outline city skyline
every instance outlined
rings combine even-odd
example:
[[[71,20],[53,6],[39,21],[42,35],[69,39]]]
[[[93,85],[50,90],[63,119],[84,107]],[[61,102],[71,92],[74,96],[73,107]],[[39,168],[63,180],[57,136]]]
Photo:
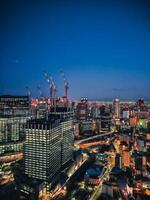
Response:
[[[50,1],[13,1],[1,2],[1,13],[0,24],[2,28],[0,40],[1,46],[0,62],[1,68],[0,94],[16,94],[21,95],[26,93],[25,87],[29,86],[33,96],[39,96],[36,87],[40,84],[45,96],[49,94],[48,86],[43,73],[45,70],[52,75],[58,87],[58,95],[64,95],[64,88],[60,72],[61,68],[64,71],[69,82],[69,97],[77,99],[85,95],[90,99],[112,99],[116,97],[123,99],[135,99],[142,97],[149,100],[150,80],[149,81],[150,66],[150,61],[148,57],[150,42],[149,36],[150,32],[149,24],[150,22],[149,10],[150,4],[146,1],[119,1],[114,1]]]

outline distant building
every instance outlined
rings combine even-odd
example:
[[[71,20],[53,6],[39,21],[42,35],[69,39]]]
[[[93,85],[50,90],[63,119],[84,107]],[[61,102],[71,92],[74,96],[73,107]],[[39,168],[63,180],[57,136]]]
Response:
[[[107,108],[103,105],[103,107],[102,105],[100,109],[100,113],[101,127],[100,125],[101,131],[110,131],[111,123],[111,114],[109,109],[105,109]]]
[[[136,144],[138,151],[139,151],[143,152],[145,148],[146,144],[145,143],[145,138],[141,137],[137,137]]]
[[[122,118],[125,119],[129,119],[129,114],[130,116],[129,110],[123,110],[122,113]]]
[[[100,118],[100,108],[96,107],[92,107],[91,112],[92,118],[96,119]]]
[[[75,138],[76,137],[80,136],[79,135],[79,122],[74,122],[73,129]]]
[[[139,112],[140,111],[145,111],[146,109],[145,103],[143,98],[139,99],[138,98],[137,104]]]
[[[137,123],[137,117],[130,117],[129,120],[129,125],[133,127],[136,127]]]
[[[87,100],[88,102],[87,98],[82,98],[80,104],[79,102],[76,108],[77,108],[77,119],[80,120],[87,120],[88,116],[88,107]]]
[[[93,119],[92,123],[93,123],[92,127],[93,125],[92,129],[95,134],[96,134],[100,133],[101,129],[101,119],[100,118],[94,119]]]
[[[119,119],[120,119],[120,100],[119,99],[115,99],[113,102],[113,110],[114,118]]]
[[[0,109],[9,108],[17,107],[20,108],[18,107],[22,108],[29,107],[29,96],[19,96],[7,95],[4,95],[0,96]]]
[[[140,111],[136,113],[138,114],[137,115],[138,119],[148,119],[150,116],[148,111]]]
[[[93,128],[92,130],[93,125],[92,120],[85,120],[87,121],[82,121],[80,124],[80,134],[89,135],[91,135],[93,132]]]

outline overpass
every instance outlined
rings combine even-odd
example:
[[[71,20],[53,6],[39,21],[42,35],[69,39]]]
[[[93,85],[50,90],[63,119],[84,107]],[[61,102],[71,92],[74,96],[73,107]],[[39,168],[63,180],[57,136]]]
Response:
[[[111,132],[101,134],[93,136],[80,140],[77,141],[73,144],[76,145],[77,145],[90,140],[95,139],[101,138],[105,136],[108,136],[114,133],[114,132],[111,131]]]
[[[95,142],[85,143],[79,144],[77,145],[81,148],[79,149],[86,149],[93,146],[102,145],[110,143],[107,141],[102,141],[104,140]]]
[[[23,153],[13,153],[15,154],[5,155],[0,157],[0,163],[6,163],[20,160],[23,158]]]

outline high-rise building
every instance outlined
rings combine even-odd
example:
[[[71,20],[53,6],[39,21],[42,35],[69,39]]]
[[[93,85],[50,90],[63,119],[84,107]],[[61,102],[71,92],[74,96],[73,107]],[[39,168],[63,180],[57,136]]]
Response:
[[[42,180],[49,181],[50,178],[60,169],[61,165],[61,141],[62,135],[60,124],[60,120],[58,119],[56,120],[46,121],[43,119],[35,119],[37,120],[32,120],[27,123],[26,136],[24,147],[25,170],[25,174],[26,174],[30,177]]]
[[[123,110],[122,113],[122,118],[126,120],[129,119],[129,110]]]
[[[86,135],[91,135],[93,131],[92,130],[92,120],[84,120],[86,121],[82,121],[80,124],[80,134],[83,135],[81,134]]]
[[[113,102],[113,108],[114,114],[114,118],[119,119],[120,117],[120,100],[119,99],[115,99]]]
[[[77,108],[77,119],[80,120],[87,120],[88,116],[88,109],[87,98],[82,98],[80,103],[78,103]]]
[[[7,108],[17,107],[18,109],[19,107],[22,108],[29,107],[29,96],[19,96],[7,95],[4,95],[0,96],[0,109]]]
[[[61,122],[62,138],[62,142],[61,157],[61,165],[64,165],[68,160],[72,159],[72,154],[74,137],[73,132],[73,121],[71,117],[71,119],[69,118],[67,119],[65,120],[67,121],[63,121]]]
[[[92,107],[91,112],[92,118],[96,119],[100,118],[100,109],[97,107]]]
[[[72,111],[68,111],[60,108],[55,111],[57,112],[52,112],[46,117],[48,118],[29,120],[27,123],[26,134],[26,138],[24,146],[24,154],[25,174],[29,177],[40,180],[45,181],[49,184],[53,178],[56,173],[60,171],[61,167],[68,161],[72,159],[73,143],[73,115]]]
[[[0,155],[3,154],[8,153],[12,152],[10,153],[18,152],[23,150],[23,142],[25,135],[24,131],[25,125],[27,119],[24,117],[9,117],[11,118],[5,117],[1,117],[0,120]]]
[[[27,120],[30,116],[29,109],[30,111],[29,104],[29,97],[27,96],[16,96],[6,95],[4,96],[0,96],[0,154],[10,153],[10,152],[14,153],[20,151],[22,151],[23,145],[23,141],[25,136],[24,132],[24,128]]]
[[[101,125],[100,129],[103,131],[110,131],[111,123],[111,114],[109,109],[108,109],[103,105],[100,109],[100,115]]]
[[[139,112],[140,111],[144,111],[146,109],[144,99],[142,98],[140,99],[138,99],[137,105],[138,107]]]

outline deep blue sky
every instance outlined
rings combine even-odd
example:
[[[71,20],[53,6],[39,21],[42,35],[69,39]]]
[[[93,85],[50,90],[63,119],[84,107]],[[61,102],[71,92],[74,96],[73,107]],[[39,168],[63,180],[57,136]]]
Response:
[[[59,95],[63,95],[63,88],[59,69],[63,69],[70,84],[70,89],[69,94],[71,98],[79,98],[82,96],[87,96],[92,99],[112,98],[117,97],[127,99],[141,97],[150,98],[150,15],[150,5],[149,1],[139,0],[114,0],[110,1],[104,0],[95,1],[61,0],[46,1],[18,0],[1,0],[0,7],[0,65],[1,69],[0,78],[0,94],[25,94],[25,86],[30,86],[33,95],[37,97],[36,85],[41,84],[44,94],[48,96],[48,87],[43,75],[43,71],[47,70],[54,78],[58,87]]]

